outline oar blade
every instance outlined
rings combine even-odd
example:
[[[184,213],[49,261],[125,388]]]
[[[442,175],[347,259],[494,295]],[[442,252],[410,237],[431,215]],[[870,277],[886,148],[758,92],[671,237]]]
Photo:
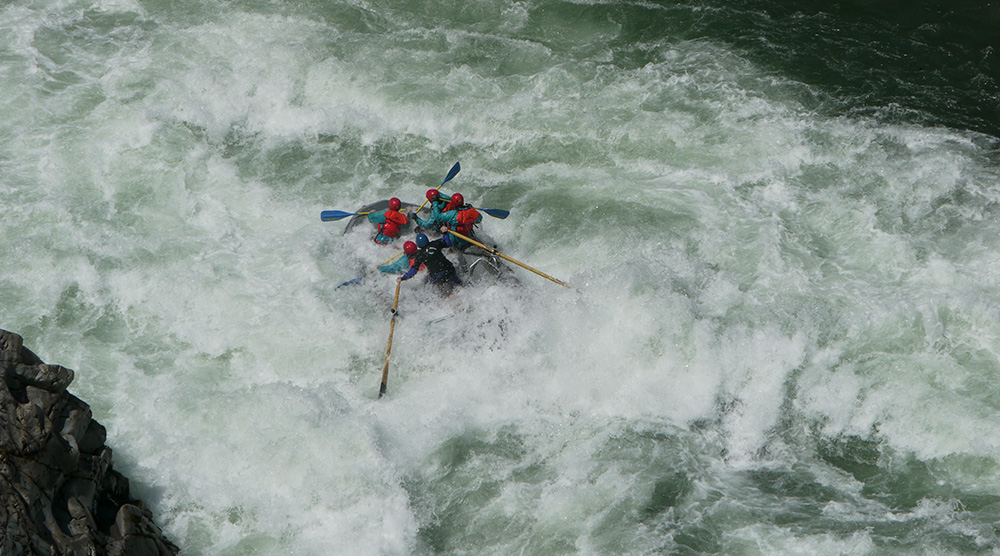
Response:
[[[510,211],[505,210],[501,209],[488,209],[478,208],[478,210],[490,216],[500,219],[506,219],[510,215]]]
[[[346,286],[360,283],[366,278],[368,274],[366,274],[345,282],[335,288],[337,289]]]
[[[456,176],[459,172],[461,168],[459,162],[456,162],[449,172],[444,180],[441,185],[449,181]]]
[[[321,220],[325,222],[326,221],[334,221],[342,219],[349,216],[353,216],[358,213],[352,213],[336,210],[325,210],[321,212]]]

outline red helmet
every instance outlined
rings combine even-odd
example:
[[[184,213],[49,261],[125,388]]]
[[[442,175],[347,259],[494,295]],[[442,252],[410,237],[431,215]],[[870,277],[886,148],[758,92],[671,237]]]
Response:
[[[389,209],[397,211],[399,210],[401,206],[401,202],[398,198],[394,197],[389,200],[388,205]]]
[[[455,193],[451,195],[451,201],[454,205],[459,206],[463,205],[464,203],[464,198],[462,194],[458,193]]]
[[[439,198],[440,194],[438,190],[436,189],[428,189],[426,193],[426,197],[428,201],[433,201]]]
[[[417,245],[412,241],[406,241],[403,246],[403,250],[406,255],[412,255],[416,253],[417,249]]]

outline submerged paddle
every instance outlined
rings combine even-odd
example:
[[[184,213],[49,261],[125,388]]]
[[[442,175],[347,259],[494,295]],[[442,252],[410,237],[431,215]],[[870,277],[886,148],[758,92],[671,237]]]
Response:
[[[371,274],[378,270],[378,266],[383,266],[392,262],[399,258],[404,253],[397,253],[397,254],[378,265],[375,268],[356,278],[345,282],[335,288],[338,289],[344,286],[360,283],[365,278]]]
[[[495,249],[487,246],[475,240],[453,230],[447,230],[447,232],[464,240],[508,261],[537,274],[567,288],[572,287],[567,284],[540,271],[511,258],[501,253]]]
[[[386,353],[386,358],[382,374],[380,388],[378,398],[381,399],[387,390],[387,384],[389,365],[389,359],[394,329],[395,319],[396,318],[401,281],[397,279],[397,284],[395,292],[394,304],[391,313],[392,315],[390,323],[390,329],[388,343]]]

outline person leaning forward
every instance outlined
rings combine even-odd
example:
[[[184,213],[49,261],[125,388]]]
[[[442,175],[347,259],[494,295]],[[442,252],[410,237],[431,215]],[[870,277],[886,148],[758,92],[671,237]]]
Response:
[[[418,214],[411,212],[409,216],[420,228],[432,229],[436,228],[439,220],[440,214],[451,201],[450,197],[442,196],[437,189],[428,189],[426,193],[427,202],[430,202],[430,213],[427,219],[421,218]]]
[[[385,273],[394,274],[402,274],[409,270],[412,266],[417,252],[417,245],[412,241],[405,241],[403,248],[403,256],[399,257],[393,262],[378,266],[377,269]]]
[[[427,274],[426,281],[435,285],[443,295],[450,295],[455,285],[461,284],[454,266],[443,253],[443,249],[452,245],[451,237],[448,235],[430,242],[425,234],[419,233],[416,237],[417,252],[408,271],[396,280],[398,281],[409,280],[422,268],[426,268]]]
[[[474,226],[482,221],[482,215],[471,205],[465,204],[463,196],[458,193],[451,195],[451,202],[446,206],[444,211],[437,215],[436,223],[442,226],[441,233],[446,233],[447,229],[454,230],[468,237],[474,237]],[[469,247],[469,243],[459,238],[454,238],[455,249],[463,250]]]

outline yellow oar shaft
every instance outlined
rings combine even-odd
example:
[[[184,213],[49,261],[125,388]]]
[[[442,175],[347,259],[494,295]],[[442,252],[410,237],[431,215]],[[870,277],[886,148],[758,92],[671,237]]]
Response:
[[[449,230],[448,233],[460,238],[510,262],[537,274],[554,282],[565,287],[570,288],[571,286],[538,270],[509,257],[498,251],[460,233],[453,230]]]
[[[413,212],[418,213],[424,208],[424,207],[428,201],[430,199],[425,199],[424,201],[416,211]],[[441,185],[440,187],[439,185],[437,189],[440,189]]]
[[[390,329],[386,353],[386,357],[382,373],[379,393],[378,397],[381,398],[385,393],[387,389],[387,384],[389,367],[389,363],[395,320],[397,312],[398,302],[401,282],[397,281],[392,311],[392,315],[390,323]]]

